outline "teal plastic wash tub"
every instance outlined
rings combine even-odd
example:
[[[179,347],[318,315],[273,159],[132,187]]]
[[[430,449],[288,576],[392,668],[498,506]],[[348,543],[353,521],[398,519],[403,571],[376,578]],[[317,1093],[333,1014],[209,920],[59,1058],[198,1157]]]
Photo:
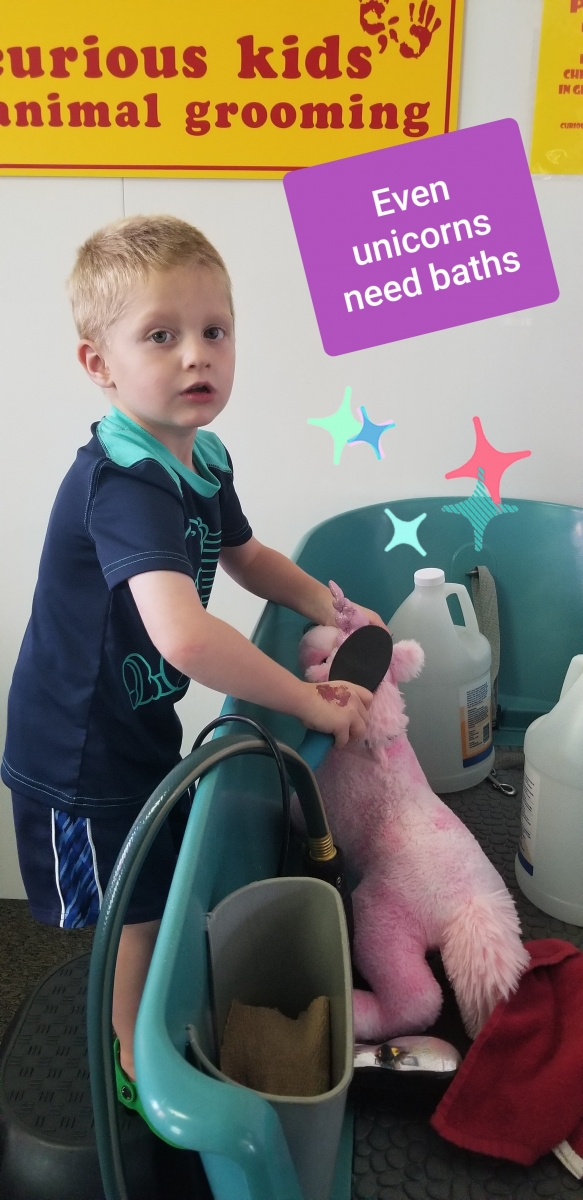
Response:
[[[251,756],[225,763],[204,778],[199,786],[183,844],[140,1009],[136,1035],[136,1067],[140,1093],[152,1124],[173,1144],[199,1150],[216,1200],[304,1200],[277,1114],[269,1102],[256,1093],[223,1082],[195,1068],[185,1057],[186,1027],[194,1024],[203,1050],[211,1057],[215,1053],[206,933],[207,916],[231,891],[274,875],[279,847],[281,815],[277,775],[271,762]],[[312,530],[295,555],[300,566],[324,582],[334,579],[351,599],[373,608],[387,620],[413,587],[413,572],[420,566],[442,567],[448,581],[469,584],[468,573],[476,565],[487,565],[496,580],[499,604],[501,643],[499,743],[521,745],[528,723],[555,704],[570,657],[583,649],[583,509],[516,499],[516,512],[501,514],[486,525],[483,548],[476,552],[471,526],[463,515],[442,510],[457,497],[402,500],[343,513]],[[306,621],[287,609],[268,604],[255,631],[254,643],[288,668],[297,672],[297,646]],[[296,748],[306,732],[294,720],[227,699],[224,712],[240,711],[261,719],[280,740]],[[347,1116],[330,1200],[348,1200],[350,1194],[351,1132]],[[425,555],[411,545],[399,544],[387,551],[395,528],[386,508],[400,521],[411,522],[425,513],[416,533]]]

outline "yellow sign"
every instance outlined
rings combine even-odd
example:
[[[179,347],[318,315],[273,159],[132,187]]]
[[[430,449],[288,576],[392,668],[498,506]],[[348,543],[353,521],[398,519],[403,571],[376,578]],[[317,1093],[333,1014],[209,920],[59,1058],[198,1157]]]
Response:
[[[286,171],[456,129],[463,0],[297,0],[293,6],[258,0],[223,0],[219,3],[177,0],[102,0],[98,7],[83,0],[60,0],[57,5],[31,0],[27,4],[6,6],[0,28],[0,174],[47,175],[280,178]]]
[[[583,0],[545,0],[540,50],[531,160],[532,173],[583,174]]]

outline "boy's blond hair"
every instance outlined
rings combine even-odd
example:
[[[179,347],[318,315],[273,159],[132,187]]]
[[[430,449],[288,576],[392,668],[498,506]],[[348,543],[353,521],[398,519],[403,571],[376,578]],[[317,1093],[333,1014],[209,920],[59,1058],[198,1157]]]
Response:
[[[114,221],[90,236],[80,248],[68,284],[75,324],[80,338],[99,343],[105,342],[108,329],[121,314],[131,288],[154,270],[167,270],[177,266],[205,266],[222,271],[232,313],[233,309],[230,278],[220,254],[200,231],[188,223],[170,215],[137,215]]]

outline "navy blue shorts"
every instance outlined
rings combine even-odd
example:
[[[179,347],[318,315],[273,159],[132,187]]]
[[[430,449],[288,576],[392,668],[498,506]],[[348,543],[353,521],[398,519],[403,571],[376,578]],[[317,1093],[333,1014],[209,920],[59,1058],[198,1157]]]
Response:
[[[12,792],[13,810],[20,868],[32,915],[41,922],[66,928],[82,928],[96,924],[104,891],[124,841],[138,813],[87,817],[79,817]],[[150,849],[137,880],[124,921],[125,924],[143,923],[162,917],[191,803],[187,793],[175,806]]]

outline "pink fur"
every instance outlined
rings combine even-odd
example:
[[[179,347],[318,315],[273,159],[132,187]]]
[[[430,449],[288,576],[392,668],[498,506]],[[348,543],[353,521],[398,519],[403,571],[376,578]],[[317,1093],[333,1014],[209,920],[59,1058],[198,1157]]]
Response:
[[[299,652],[300,665],[310,682],[319,682],[319,679],[314,679],[309,673],[313,668],[322,666],[326,679],[328,674],[328,668],[326,662],[336,645],[338,637],[338,631],[332,626],[316,626],[305,635],[300,643]]]
[[[391,665],[371,704],[366,740],[329,751],[317,774],[334,840],[344,850],[350,870],[361,880],[354,892],[355,932],[354,959],[373,991],[354,991],[355,1040],[370,1041],[427,1029],[435,1022],[442,1004],[442,993],[424,957],[427,949],[439,948],[468,1033],[474,1038],[498,1001],[513,992],[530,958],[520,941],[520,926],[514,903],[501,878],[467,828],[430,788],[406,735],[407,717],[397,683],[414,677],[422,670],[423,652],[416,642],[399,642],[395,645]],[[361,622],[362,613],[345,601],[339,588],[331,586],[342,624],[332,645],[328,629],[311,630],[302,641],[302,661],[311,661],[307,677],[325,679],[337,647]]]

